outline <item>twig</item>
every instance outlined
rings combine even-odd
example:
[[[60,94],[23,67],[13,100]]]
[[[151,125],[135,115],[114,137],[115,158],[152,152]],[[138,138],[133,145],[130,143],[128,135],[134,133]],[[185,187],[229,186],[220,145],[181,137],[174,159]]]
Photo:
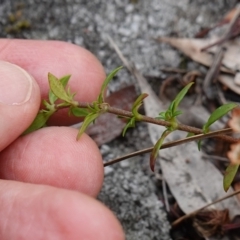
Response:
[[[213,62],[205,77],[203,84],[203,90],[205,94],[208,99],[214,99],[215,97],[213,93],[212,95],[213,90],[211,86],[212,86],[212,82],[216,79],[217,79],[220,69],[223,57],[224,51],[222,47],[221,47],[218,52],[215,56],[213,60]]]
[[[181,223],[182,221],[194,216],[199,212],[208,207],[215,204],[220,202],[240,193],[240,190],[239,190],[237,191],[236,191],[221,198],[200,208],[190,213],[179,218],[175,221],[172,223],[172,227],[174,227]]]
[[[209,88],[209,87],[211,84],[217,77],[219,73],[223,57],[224,52],[223,48],[223,44],[230,38],[233,28],[235,25],[239,16],[240,12],[240,7],[238,6],[237,5],[237,10],[234,16],[231,21],[227,30],[223,37],[218,41],[203,48],[203,49],[200,50],[203,51],[217,44],[220,44],[220,48],[217,53],[216,53],[211,66],[204,80],[203,89],[208,99],[212,99],[216,96],[212,96],[212,90],[210,93]]]
[[[218,156],[214,155],[210,155],[203,153],[202,156],[203,154],[203,158],[216,160],[219,161],[225,162],[229,162],[229,159],[225,157]]]
[[[114,114],[120,116],[128,118],[134,117],[133,116],[132,112],[131,112],[113,107],[110,106],[106,104],[104,104],[103,109],[103,113],[106,112]],[[137,121],[142,121],[158,125],[161,125],[167,127],[171,126],[171,123],[169,122],[154,118],[139,114],[139,115],[141,118],[142,119]],[[196,134],[200,134],[204,132],[200,129],[186,125],[182,124],[178,124],[178,125],[177,129],[183,131],[190,132]],[[219,135],[215,137],[217,137],[229,142],[234,143],[236,143],[240,140],[229,136],[223,135]],[[80,108],[84,108],[93,107],[95,106],[92,104],[79,102],[77,106]],[[61,109],[68,108],[68,106],[61,106],[57,107],[56,105],[57,111]]]
[[[141,80],[143,77],[139,72],[134,65],[134,64],[129,63],[113,40],[108,36],[110,43],[116,52],[123,63],[126,67],[137,79]],[[142,116],[142,121],[154,124],[162,125],[163,126],[167,126],[167,127],[171,125],[171,123],[161,120],[145,116]],[[196,128],[181,124],[178,124],[178,125],[177,129],[180,130],[197,134],[200,134],[204,132],[200,129]],[[236,143],[239,141],[229,136],[217,136],[220,138],[226,141],[234,142]],[[114,113],[109,107],[108,112]]]
[[[176,68],[171,68],[163,67],[159,69],[163,72],[174,73],[185,74],[189,71],[188,70]]]
[[[218,40],[217,41],[202,48],[201,51],[204,51],[218,44],[224,45],[222,44],[224,43],[232,36],[232,32],[235,25],[236,24],[240,14],[240,5],[237,5],[236,8],[237,8],[234,16],[231,20],[231,23],[230,21],[229,26],[226,32],[223,37]]]
[[[163,144],[161,148],[162,149],[163,149],[175,146],[192,141],[194,141],[207,138],[219,136],[217,135],[222,134],[226,134],[232,132],[232,130],[231,128],[227,128],[219,131],[215,131],[205,134],[201,134],[194,136],[167,143]],[[151,148],[148,148],[131,153],[120,157],[112,160],[106,163],[104,163],[104,167],[111,165],[132,157],[142,154],[151,152],[153,149],[153,147],[149,147]]]

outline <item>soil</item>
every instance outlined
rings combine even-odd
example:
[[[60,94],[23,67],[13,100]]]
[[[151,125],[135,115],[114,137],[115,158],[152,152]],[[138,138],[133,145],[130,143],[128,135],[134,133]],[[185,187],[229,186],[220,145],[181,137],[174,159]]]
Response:
[[[232,0],[215,0],[211,1],[203,0],[154,0],[150,1],[138,0],[134,1],[128,0],[110,0],[106,1],[96,0],[54,0],[50,1],[30,0],[21,1],[15,0],[2,0],[0,7],[0,36],[6,38],[15,38],[51,40],[60,40],[70,42],[85,47],[97,56],[107,73],[114,69],[122,64],[114,51],[110,46],[107,36],[111,36],[117,44],[127,59],[135,63],[138,69],[145,75],[151,76],[155,85],[159,88],[159,79],[163,79],[167,76],[161,71],[159,67],[178,67],[182,60],[182,55],[168,45],[156,43],[153,39],[159,36],[194,37],[202,28],[213,26],[227,11],[233,7],[236,1]],[[159,197],[159,190],[155,176],[150,172],[148,164],[148,155],[143,155],[106,168],[103,188],[98,198],[112,210],[122,224],[128,240],[166,240],[171,239],[170,228],[163,202]],[[120,137],[109,143],[100,146],[104,162],[117,156],[132,152],[152,145],[145,124],[138,124],[136,128],[128,132],[125,138]],[[124,68],[108,87],[110,93],[129,85],[136,84],[135,79]],[[200,66],[190,62],[188,68],[195,68]]]

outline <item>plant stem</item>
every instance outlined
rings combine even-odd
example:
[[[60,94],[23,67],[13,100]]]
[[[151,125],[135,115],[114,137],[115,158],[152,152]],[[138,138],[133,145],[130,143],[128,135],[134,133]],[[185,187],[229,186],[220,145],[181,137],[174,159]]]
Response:
[[[186,220],[188,218],[193,217],[199,212],[210,206],[227,199],[234,196],[235,195],[239,194],[240,192],[240,190],[239,190],[237,191],[236,191],[221,198],[200,208],[199,209],[192,212],[179,218],[172,223],[172,227],[175,227],[176,226],[184,220]]]
[[[201,139],[213,137],[217,137],[218,135],[223,134],[231,133],[232,131],[231,127],[226,129],[220,130],[211,132],[206,134],[200,134],[186,138],[171,142],[163,144],[161,147],[161,149],[163,149],[175,146],[192,141],[200,140]],[[104,163],[104,167],[111,165],[132,157],[142,154],[148,153],[152,151],[154,147],[150,147],[148,148],[131,153],[120,157],[112,160],[106,163]]]
[[[105,108],[106,113],[107,112],[110,113],[123,117],[129,118],[133,117],[133,114],[131,112],[113,107],[109,106]],[[171,126],[171,123],[163,120],[157,119],[143,115],[141,115],[141,121],[144,122],[150,123],[167,127]],[[203,133],[202,129],[200,129],[186,125],[182,124],[178,124],[177,129],[178,130],[189,132],[196,134],[201,134]],[[234,143],[236,143],[240,140],[229,136],[221,135],[219,135],[215,137],[217,137],[229,142]],[[93,105],[87,103],[80,103],[79,102],[78,107],[82,108],[86,108]]]

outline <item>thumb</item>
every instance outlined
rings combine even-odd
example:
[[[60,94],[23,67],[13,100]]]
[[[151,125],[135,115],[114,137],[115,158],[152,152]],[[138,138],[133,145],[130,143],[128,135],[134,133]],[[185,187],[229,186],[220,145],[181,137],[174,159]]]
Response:
[[[30,125],[37,113],[39,108],[40,102],[40,91],[38,86],[34,79],[23,69],[13,64],[4,61],[0,61],[0,127],[0,134],[1,138],[0,143],[0,151],[10,144],[12,142]]]

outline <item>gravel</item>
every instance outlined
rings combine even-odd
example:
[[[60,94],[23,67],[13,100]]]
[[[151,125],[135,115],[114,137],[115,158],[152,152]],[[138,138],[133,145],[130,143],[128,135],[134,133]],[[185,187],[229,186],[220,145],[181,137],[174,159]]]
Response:
[[[165,77],[160,70],[160,66],[168,66],[177,67],[181,60],[181,54],[165,44],[158,44],[152,39],[159,36],[193,37],[203,27],[207,27],[213,24],[237,2],[233,0],[215,0],[211,1],[203,0],[154,0],[150,1],[110,0],[106,1],[94,0],[89,1],[79,0],[26,0],[22,3],[16,0],[2,0],[0,7],[0,30],[1,37],[35,39],[53,39],[71,42],[85,47],[95,54],[108,72],[122,64],[114,51],[110,47],[107,39],[108,35],[112,37],[122,51],[126,58],[134,62],[141,72],[148,75]],[[142,239],[147,240],[165,240],[170,239],[169,232],[170,226],[167,220],[163,204],[157,197],[157,190],[153,174],[148,170],[148,156],[140,156],[106,168],[104,186],[98,198],[113,210],[123,226],[128,240]],[[147,147],[151,145],[145,124],[139,124],[137,128],[128,132],[125,139],[119,138],[108,144],[103,145],[100,149],[103,155],[104,161],[111,159],[117,156]],[[126,70],[122,70],[108,88],[113,91],[136,82]],[[26,20],[32,24],[30,29],[18,29],[9,20],[8,15],[17,13],[20,8],[22,14],[19,21]]]

